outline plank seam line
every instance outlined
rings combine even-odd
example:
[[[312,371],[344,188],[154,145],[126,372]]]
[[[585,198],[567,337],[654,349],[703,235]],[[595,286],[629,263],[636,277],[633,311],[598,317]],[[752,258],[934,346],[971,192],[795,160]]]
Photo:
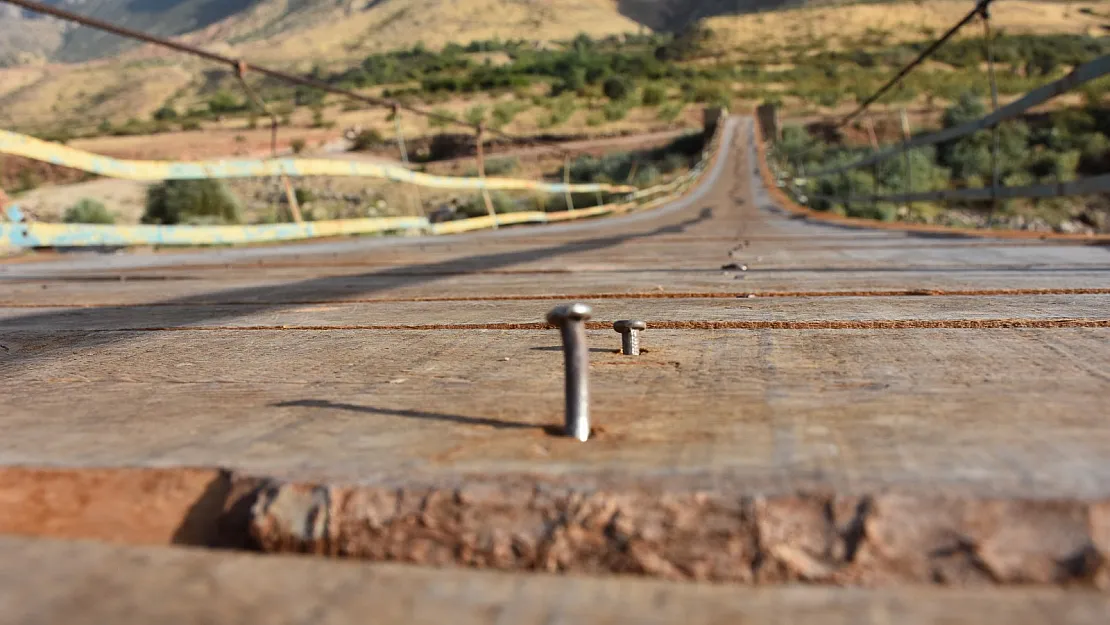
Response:
[[[838,245],[828,244],[806,246],[806,251],[821,250],[894,250],[917,249],[937,250],[1006,247],[1032,248],[1058,246],[1081,247],[1094,247],[1102,245],[1094,242],[1064,240],[1060,241],[1010,240],[993,241],[982,239],[969,239],[945,244]],[[162,271],[240,270],[334,267],[397,267],[396,261],[322,261],[316,262],[276,261],[253,261],[245,262],[237,260],[233,262],[214,262],[161,266],[152,268]],[[682,238],[653,238],[652,243],[674,244],[707,243],[718,241],[737,243],[741,241],[741,237],[706,237],[693,235]],[[48,264],[66,260],[62,258],[32,258],[28,255],[24,257],[16,256],[0,258],[0,268],[33,263]],[[745,239],[750,242],[805,242],[795,237],[761,237],[753,235]],[[152,267],[127,267],[113,270],[117,275],[150,271]],[[550,242],[561,243],[565,240],[536,235],[528,238],[536,244]],[[510,242],[484,241],[483,245],[517,245],[524,239],[516,239]],[[339,238],[321,237],[313,241],[320,242],[343,240]],[[173,250],[178,254],[190,253],[194,250]]]
[[[736,271],[726,267],[625,267],[566,269],[521,269],[414,271],[389,271],[383,276],[392,278],[409,277],[527,275],[570,275],[687,273],[708,274],[732,273]],[[186,276],[148,275],[121,272],[102,274],[52,275],[0,278],[0,284],[28,284],[58,282],[62,283],[143,281],[152,282],[186,281],[204,279]],[[1013,270],[1034,271],[1046,268],[1076,272],[1107,271],[1110,267],[1104,264],[1088,265],[1039,265],[1017,266],[1005,264],[982,264],[974,265],[954,264],[929,267],[901,267],[894,270],[912,273],[959,271],[980,271]],[[767,265],[753,268],[753,273],[759,271],[781,273],[801,273],[821,271],[851,272],[892,271],[888,266],[836,266],[781,266]],[[319,273],[313,278],[359,278],[364,274],[334,273]]]
[[[1010,329],[1033,328],[1110,328],[1110,319],[1065,318],[1047,319],[1016,319],[893,320],[743,321],[648,321],[651,329],[699,330],[742,329],[828,330],[855,329],[877,330],[888,329]],[[131,332],[246,332],[269,331],[346,331],[357,330],[380,331],[497,330],[545,330],[556,328],[543,322],[522,323],[446,324],[300,325],[208,326],[165,326],[75,330],[73,332],[100,333]],[[587,328],[593,330],[611,330],[611,322],[588,322]]]
[[[702,292],[580,293],[549,295],[462,296],[333,299],[280,301],[276,300],[242,301],[119,303],[87,304],[73,303],[46,303],[0,302],[0,308],[19,309],[81,309],[171,307],[209,307],[226,306],[257,307],[341,304],[434,303],[578,300],[698,299],[783,299],[787,298],[908,297],[1025,296],[1076,295],[1109,295],[1110,288],[1050,288],[1046,289],[980,289],[958,290],[930,289],[906,289],[859,291],[830,291]]]

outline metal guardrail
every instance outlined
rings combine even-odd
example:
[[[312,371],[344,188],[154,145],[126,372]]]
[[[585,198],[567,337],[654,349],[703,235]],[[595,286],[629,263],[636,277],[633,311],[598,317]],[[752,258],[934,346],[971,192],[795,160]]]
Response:
[[[997,128],[1003,122],[1014,118],[1083,84],[1110,74],[1110,54],[1079,66],[1062,78],[1032,90],[1019,99],[980,118],[951,128],[913,138],[884,150],[879,150],[850,163],[816,171],[806,172],[805,179],[816,180],[877,164],[885,160],[896,157],[908,159],[909,150],[938,144],[968,136],[976,132]],[[787,187],[801,203],[806,204],[812,199],[843,203],[875,204],[879,202],[898,203],[960,201],[990,201],[996,203],[1001,200],[1024,198],[1034,199],[1088,195],[1110,192],[1110,174],[1099,175],[1080,180],[1010,187],[999,185],[996,174],[991,186],[863,196],[853,195],[835,196],[812,193],[804,189],[804,179],[794,178],[787,181],[781,171],[774,171],[779,187]]]
[[[966,136],[978,131],[989,129],[1005,121],[1016,117],[1034,107],[1044,103],[1085,83],[1110,74],[1110,54],[1077,67],[1067,75],[1062,78],[1032,91],[1021,98],[977,120],[930,134],[914,138],[886,150],[876,152],[849,164],[813,172],[806,172],[807,177],[825,177],[875,164],[896,156],[900,156],[908,150],[934,145]]]
[[[902,194],[866,196],[831,196],[820,194],[806,194],[811,198],[854,203],[871,203],[882,202],[899,203],[952,200],[973,201],[983,201],[995,199],[1045,198],[1087,195],[1110,192],[1110,173],[1074,181],[1014,187],[984,187],[953,189]]]

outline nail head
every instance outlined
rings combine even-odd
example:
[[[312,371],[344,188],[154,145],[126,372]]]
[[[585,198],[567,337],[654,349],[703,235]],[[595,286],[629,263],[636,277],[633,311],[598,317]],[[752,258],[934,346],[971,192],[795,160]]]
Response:
[[[592,315],[592,310],[590,306],[580,303],[575,304],[563,305],[558,306],[550,311],[547,316],[548,323],[555,325],[561,325],[567,321],[589,320]]]
[[[642,331],[647,329],[647,325],[645,321],[639,320],[619,320],[613,323],[613,327],[616,332],[622,333],[631,330],[635,330]]]

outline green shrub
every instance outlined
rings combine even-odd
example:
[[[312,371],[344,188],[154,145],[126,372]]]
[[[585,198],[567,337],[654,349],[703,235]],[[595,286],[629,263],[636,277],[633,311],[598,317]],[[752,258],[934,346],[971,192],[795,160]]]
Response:
[[[294,104],[297,106],[317,106],[322,105],[326,97],[326,93],[318,89],[305,86],[299,86],[295,88],[294,97]]]
[[[893,204],[883,203],[874,204],[868,203],[866,204],[857,204],[849,205],[846,209],[847,216],[852,217],[877,220],[887,222],[895,221],[897,218],[897,209]]]
[[[511,123],[518,113],[525,111],[528,106],[526,103],[512,101],[498,103],[494,107],[491,115],[494,128],[501,128]]]
[[[509,195],[502,192],[491,192],[490,198],[496,214],[501,214],[536,209],[528,202],[524,201],[518,202]],[[460,204],[459,212],[468,217],[477,217],[489,215],[483,198],[481,194],[476,194],[464,203]]]
[[[442,108],[437,108],[432,111],[433,116],[428,118],[428,123],[431,128],[441,128],[449,126],[451,123],[449,120],[454,117],[449,110]]]
[[[465,113],[465,119],[471,126],[476,126],[485,120],[487,111],[486,107],[481,105],[476,105],[469,108]]]
[[[689,160],[687,156],[679,153],[668,153],[663,158],[659,166],[665,173],[671,173],[680,170],[689,166]]]
[[[211,96],[208,101],[208,108],[211,113],[216,114],[220,114],[236,112],[245,108],[244,104],[230,92],[221,89]]]
[[[565,93],[578,93],[584,90],[587,84],[587,78],[586,69],[582,67],[572,67],[567,72],[560,80],[552,85],[551,95],[556,96]]]
[[[485,164],[486,176],[506,176],[515,172],[519,169],[520,162],[517,157],[507,156],[509,157],[500,157],[488,159]]]
[[[842,94],[835,90],[817,92],[815,99],[816,103],[825,107],[833,107],[839,104],[842,98]]]
[[[296,187],[294,190],[294,196],[298,205],[303,205],[314,201],[317,198],[311,189]]]
[[[809,156],[811,152],[815,150],[817,142],[812,139],[808,132],[803,126],[795,125],[785,126],[782,130],[782,138],[776,145],[776,150],[789,162],[793,163],[795,160],[803,155]]]
[[[673,102],[661,106],[658,110],[657,117],[663,121],[674,121],[684,110],[686,106],[684,102]]]
[[[656,166],[649,164],[638,168],[635,172],[630,183],[635,186],[642,188],[650,187],[657,184],[662,174]]]
[[[153,113],[152,118],[157,121],[172,121],[178,119],[178,113],[172,106],[163,106]]]
[[[571,200],[574,209],[579,209],[588,208],[599,205],[599,196],[595,193],[576,193],[572,195]],[[545,212],[562,212],[570,209],[567,203],[565,194],[556,194],[549,197],[544,207]],[[607,203],[610,199],[603,193],[600,198],[600,204]]]
[[[950,168],[954,176],[959,179],[964,179],[972,177],[987,178],[991,176],[991,167],[992,163],[991,148],[987,142],[972,137],[968,140],[962,140],[955,143],[945,152],[943,164]]]
[[[615,76],[605,79],[602,88],[604,95],[611,100],[617,101],[626,99],[633,91],[632,87],[628,80],[622,77]]]
[[[627,103],[620,101],[613,101],[604,105],[602,111],[604,118],[608,121],[618,121],[624,119],[627,115],[629,111],[629,107]]]
[[[364,151],[384,144],[384,139],[380,133],[375,129],[364,129],[358,133],[352,141],[352,145],[351,149],[354,151]]]
[[[581,183],[601,183],[623,181],[627,179],[635,160],[631,153],[618,153],[597,157],[587,155],[578,157],[570,163],[569,176],[572,182]]]
[[[657,106],[663,103],[666,97],[666,92],[665,88],[657,84],[648,84],[643,89],[641,99],[643,106]]]
[[[66,210],[63,219],[64,223],[89,224],[115,224],[115,217],[101,202],[88,198],[84,198]]]
[[[895,157],[882,162],[878,167],[878,183],[883,193],[900,193],[905,191],[920,192],[947,188],[951,177],[951,171],[936,164],[936,149],[929,147],[911,150],[909,154],[909,170],[907,171],[905,157]],[[966,186],[976,186],[974,177],[965,180]]]
[[[306,140],[302,138],[295,138],[290,141],[290,148],[294,154],[301,154],[304,150],[306,146]]]
[[[232,224],[240,222],[241,209],[238,201],[221,180],[170,180],[153,186],[148,190],[146,208],[142,221],[148,224]]]
[[[1079,150],[1071,150],[1063,152],[1046,151],[1040,154],[1029,163],[1028,171],[1034,176],[1054,182],[1059,181],[1071,181],[1076,179],[1081,156]]]
[[[151,129],[150,124],[147,124],[135,118],[129,118],[124,124],[114,127],[111,134],[115,136],[133,136],[149,134]]]
[[[960,94],[957,102],[945,110],[942,120],[945,128],[955,127],[980,118],[986,115],[987,111],[986,107],[979,96],[972,92],[965,92]]]
[[[557,126],[567,122],[574,114],[577,109],[577,105],[573,97],[568,94],[548,101],[547,104],[550,114],[548,118],[542,121],[541,125],[549,127],[553,126]]]
[[[876,193],[876,185],[873,176],[867,172],[856,170],[851,170],[843,174],[818,179],[813,185],[815,196],[827,196],[824,198],[814,197],[812,205],[816,210],[826,210],[848,214],[861,210],[862,203],[849,203],[845,198],[852,197],[866,197]],[[843,154],[840,158],[831,160],[829,164],[834,165],[837,161],[846,162],[856,158],[849,154]],[[836,207],[842,208],[839,212]]]
[[[1087,134],[1080,143],[1081,156],[1079,170],[1089,175],[1103,173],[1110,169],[1110,138],[1099,132]]]
[[[713,106],[729,106],[731,102],[731,93],[727,85],[715,83],[706,82],[693,85],[692,88],[688,88],[687,95],[688,99],[694,102],[707,104]]]

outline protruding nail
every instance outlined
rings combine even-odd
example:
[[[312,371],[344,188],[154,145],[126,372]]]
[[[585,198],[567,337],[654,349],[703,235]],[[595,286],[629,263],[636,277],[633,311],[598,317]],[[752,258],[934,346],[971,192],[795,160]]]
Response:
[[[583,442],[587,441],[590,433],[588,379],[588,349],[586,344],[585,323],[592,315],[592,309],[585,304],[578,303],[557,307],[547,314],[547,322],[560,328],[564,346],[565,376],[565,434]]]
[[[614,330],[622,335],[622,353],[625,355],[632,355],[637,356],[641,354],[639,332],[647,329],[646,322],[639,320],[619,320],[613,323]]]

